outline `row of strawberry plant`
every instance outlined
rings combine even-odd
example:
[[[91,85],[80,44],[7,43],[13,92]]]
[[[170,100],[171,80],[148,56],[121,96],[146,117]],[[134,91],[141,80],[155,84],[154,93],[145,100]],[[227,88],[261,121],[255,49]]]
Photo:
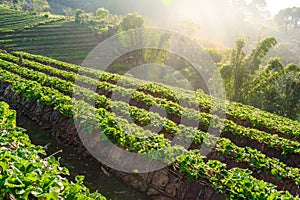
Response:
[[[204,146],[207,148],[214,146],[213,151],[220,153],[220,154],[229,156],[238,163],[245,163],[250,166],[259,173],[266,173],[271,176],[275,176],[279,180],[283,179],[288,180],[296,185],[300,185],[300,170],[297,168],[289,167],[276,159],[268,157],[255,149],[248,147],[244,148],[235,146],[230,140],[223,138],[218,138],[209,134],[210,133],[203,132],[196,129],[192,129],[183,125],[177,125],[168,119],[142,109],[130,106],[127,103],[110,101],[104,97],[102,97],[101,106],[109,110],[117,111],[119,115],[132,119],[132,121],[137,122],[143,126],[149,127],[151,129],[152,126],[157,127],[162,127],[162,132],[176,136],[180,136],[187,144],[192,141],[198,147]],[[95,99],[100,97],[89,97]]]
[[[14,30],[7,28],[0,28],[0,34],[7,34],[14,33]]]
[[[84,68],[75,65],[69,64],[49,58],[44,57],[42,56],[34,55],[22,52],[14,52],[15,55],[23,55],[25,58],[37,61],[63,70],[72,71],[76,73],[84,74],[91,77],[110,82],[118,83],[119,85],[136,88],[141,87],[141,89],[151,93],[160,94],[162,98],[172,99],[177,98],[180,102],[184,102],[188,104],[192,107],[199,107],[203,110],[210,111],[212,102],[219,101],[218,99],[212,98],[205,94],[200,92],[196,94],[196,99],[194,92],[172,87],[161,86],[161,84],[150,84],[147,82],[132,78],[115,74],[111,74],[107,72],[102,72],[97,70]],[[290,135],[297,138],[300,137],[300,123],[287,118],[275,115],[258,109],[251,106],[246,106],[239,103],[225,101],[220,103],[227,106],[216,107],[216,110],[221,109],[219,110],[225,109],[226,115],[231,118],[245,122],[254,128],[264,128],[270,132],[277,130],[284,134]],[[171,88],[169,90],[165,88]]]
[[[251,175],[252,171],[238,168],[233,168],[229,170],[226,170],[226,165],[218,161],[210,160],[206,163],[203,161],[203,157],[198,150],[193,150],[195,151],[190,151],[178,157],[177,158],[177,168],[183,173],[187,174],[188,177],[193,180],[206,179],[215,186],[218,192],[227,194],[227,199],[263,199],[267,200],[280,199],[299,199],[299,197],[293,197],[289,192],[277,191],[274,185],[255,178]]]
[[[23,36],[22,38],[18,37],[19,38],[9,37],[2,37],[2,39],[10,39],[14,41],[12,42],[18,43],[27,42],[33,45],[38,45],[37,41],[38,42],[41,43],[45,41],[54,40],[55,43],[55,40],[59,40],[82,39],[84,40],[89,39],[94,39],[88,34],[75,34],[71,36],[69,35],[59,35],[45,36],[27,37]],[[48,44],[48,46],[51,46],[51,44]]]
[[[191,151],[187,151],[177,159],[177,163],[180,167],[180,171],[195,179],[203,178],[208,180],[220,191],[226,193],[229,197],[240,196],[244,195],[246,198],[251,199],[254,195],[262,195],[260,196],[254,196],[255,197],[264,197],[262,199],[266,199],[269,197],[280,198],[299,199],[294,197],[288,192],[280,192],[276,191],[275,186],[256,179],[251,176],[249,171],[238,169],[226,170],[226,166],[216,161],[211,160],[206,164],[204,164],[203,157],[197,153],[197,151],[189,152]],[[100,119],[102,123],[98,127],[102,129],[109,127],[115,124],[111,121],[117,118],[110,119],[110,123],[106,124],[104,123],[108,122],[102,118],[108,118],[108,113],[105,113],[105,110],[98,110],[96,117],[94,114],[96,112],[89,112],[86,110],[92,109],[96,109],[84,104],[84,113],[86,118],[86,122],[91,123],[92,119]],[[41,96],[48,96],[45,94],[51,90],[42,90],[43,87],[37,83],[33,84],[34,82],[22,79],[23,84],[12,88],[17,90],[17,92],[22,92],[23,94],[35,92],[39,90]],[[9,72],[2,71],[2,73],[8,73],[1,78],[5,77],[9,79],[14,84],[20,84],[21,79],[12,74],[9,74]],[[238,177],[243,174],[248,176],[243,176],[249,181],[245,183],[244,180],[240,180],[236,179],[232,182],[228,182],[234,177]],[[238,190],[230,190],[232,184],[238,185],[240,189]],[[119,129],[123,126],[118,126],[108,132],[111,133],[115,131],[115,129]],[[53,97],[59,93],[50,93],[52,99]],[[26,95],[31,97],[35,96],[34,98],[40,98],[35,95]],[[223,181],[216,180],[217,177],[221,177]],[[61,97],[59,97],[55,100],[61,101]],[[80,106],[85,103],[78,102]],[[30,83],[28,88],[25,83]],[[35,89],[29,89],[34,85]],[[257,185],[261,186],[263,185],[265,187],[256,187]]]
[[[281,149],[283,150],[283,154],[294,153],[298,154],[300,145],[296,142],[281,138],[276,135],[269,135],[264,133],[264,132],[253,129],[246,128],[235,124],[228,120],[219,119],[218,117],[205,113],[198,113],[193,110],[180,108],[179,106],[174,103],[169,105],[169,102],[159,99],[154,98],[151,96],[135,91],[126,89],[107,83],[100,82],[101,85],[98,85],[100,88],[112,93],[116,93],[124,97],[128,97],[130,94],[132,98],[138,101],[142,101],[149,105],[153,106],[154,105],[161,108],[165,110],[169,113],[188,118],[193,120],[197,119],[204,130],[208,129],[210,121],[214,121],[213,128],[219,128],[222,123],[224,123],[224,132],[228,132],[233,134],[242,136],[250,138],[254,140],[259,141],[275,148]],[[96,81],[89,81],[88,77],[77,76],[77,79],[89,84],[95,84]],[[68,72],[61,72],[60,70],[60,74],[68,74]],[[44,68],[50,71],[50,66]],[[31,67],[35,66],[37,67],[39,65],[31,65]],[[55,69],[51,71],[55,74]],[[40,76],[34,75],[38,78]],[[41,65],[39,68],[43,68]],[[68,85],[67,91],[69,87]]]
[[[294,197],[287,191],[277,191],[275,185],[266,182],[255,178],[250,174],[253,173],[249,170],[245,170],[238,168],[234,168],[226,171],[226,165],[218,161],[214,160],[209,160],[206,164],[204,161],[204,157],[196,150],[192,151],[188,151],[184,150],[176,159],[175,166],[181,166],[177,169],[182,173],[183,173],[192,180],[197,180],[202,179],[206,180],[215,186],[218,192],[221,192],[227,195],[229,199],[235,199],[242,196],[246,199],[251,199],[255,198],[262,199],[279,198],[298,199],[298,197]],[[84,117],[85,115],[88,122],[86,125],[89,124],[93,116],[88,116],[90,112],[84,112]],[[238,190],[232,190],[233,185],[239,188]],[[240,176],[244,177],[241,180]]]
[[[62,37],[69,38],[75,38],[73,37],[80,38],[77,36],[82,36],[80,37],[86,36],[90,36],[90,33],[88,32],[61,32],[63,33],[57,32],[41,34],[38,33],[34,34],[30,32],[26,33],[25,34],[23,30],[22,32],[18,33],[20,34],[9,35],[5,37],[2,37],[3,39],[7,38],[12,39],[17,42],[21,42],[23,38],[26,38],[30,40],[31,41],[41,41],[49,38],[50,39],[58,39],[59,37],[64,38]],[[95,41],[95,38],[90,37],[90,39],[94,39]],[[72,34],[74,35],[69,35]],[[51,38],[52,37],[54,38]]]
[[[153,113],[149,113],[142,109],[139,109],[120,102],[112,102],[107,98],[99,95],[93,92],[88,90],[82,89],[75,85],[75,91],[80,92],[85,94],[85,98],[89,103],[96,99],[96,106],[102,107],[108,110],[115,110],[124,115],[131,118],[132,120],[137,121],[147,127],[151,123],[159,127],[162,126],[167,133],[176,134],[184,137],[186,132],[193,132],[195,133],[188,136],[191,138],[195,137],[196,139],[195,143],[202,144],[203,140],[214,140],[208,134],[197,130],[193,130],[184,128],[182,130],[183,125],[180,125],[181,128],[179,129],[174,122],[164,118],[162,118],[158,115],[154,115]],[[275,159],[263,159],[260,161],[255,160],[259,171],[266,170],[260,166],[266,166],[266,162],[270,167],[267,169],[269,170],[273,169],[271,167],[278,169],[278,177],[296,178],[297,173],[291,168],[288,167],[289,171],[294,171],[288,177],[286,171],[279,170],[285,164],[276,161]],[[40,78],[37,81],[44,83],[54,83],[48,86],[55,87],[68,95],[71,95],[70,88],[72,88],[69,83],[66,87],[61,86],[67,82],[58,82],[50,80],[50,78],[46,78],[42,82],[41,78],[46,77],[41,74],[36,74],[35,76]],[[251,158],[254,158],[254,154],[250,155],[240,153],[234,157],[235,159],[239,158],[238,162],[239,161],[246,161],[251,162]],[[227,140],[227,147],[222,149],[217,150],[223,153],[227,151],[228,147],[233,147],[232,143],[228,144]],[[262,155],[261,158],[265,157],[262,153],[255,152],[255,154]],[[224,147],[224,143],[219,143],[219,145]],[[249,147],[250,151],[256,151],[251,149]],[[230,154],[233,156],[234,154]],[[236,149],[237,147],[233,148]]]
[[[83,45],[77,49],[79,50],[75,52],[72,52],[72,48],[73,49],[79,44],[75,44],[68,42],[65,43],[63,42],[67,40],[62,40],[62,42],[57,41],[59,42],[57,44],[47,45],[32,44],[33,43],[29,42],[31,46],[22,45],[18,45],[18,43],[15,43],[15,42],[10,45],[6,45],[7,48],[22,49],[24,49],[28,51],[37,51],[41,52],[45,54],[48,54],[52,56],[57,56],[55,57],[63,56],[65,53],[65,56],[79,55],[83,55],[89,51],[93,46],[93,42],[89,42],[85,45]],[[49,49],[54,48],[54,47],[61,48],[59,51],[55,52],[49,52]]]
[[[47,18],[35,15],[34,15],[23,13],[19,11],[12,10],[6,7],[1,6],[0,8],[1,12],[2,13],[0,22],[3,27],[13,29],[14,31],[18,31],[27,28],[50,23],[62,20],[62,18]]]
[[[164,138],[163,135],[159,135],[153,134],[149,131],[145,131],[140,127],[134,124],[130,124],[127,120],[117,117],[102,108],[91,110],[93,107],[82,101],[76,101],[54,89],[43,86],[39,83],[34,81],[25,79],[8,71],[2,69],[0,79],[4,82],[8,82],[12,83],[12,90],[18,94],[20,93],[28,99],[35,99],[38,103],[42,103],[48,105],[54,105],[56,110],[59,110],[63,116],[71,116],[78,113],[87,112],[86,115],[80,115],[83,123],[94,123],[93,126],[97,126],[102,133],[105,133],[108,138],[121,146],[125,147],[132,151],[136,151],[140,153],[158,151],[178,152],[182,151],[183,147],[171,145],[169,140]],[[165,153],[166,158],[171,156],[174,154]],[[97,119],[97,123],[90,119]],[[91,118],[93,114],[98,115]],[[90,128],[89,131],[93,131]],[[131,130],[129,134],[128,130]]]
[[[3,27],[11,29],[15,31],[19,31],[25,29],[31,28],[36,26],[50,23],[55,22],[58,20],[63,20],[61,19],[51,19],[35,18],[35,20],[31,19],[33,18],[28,18],[28,20],[27,21],[23,21],[11,23],[2,24]]]
[[[0,179],[0,199],[30,199],[34,198],[41,199],[90,199],[105,200],[106,198],[97,192],[91,193],[83,184],[84,176],[77,176],[75,184],[64,177],[70,174],[67,169],[60,167],[59,163],[52,155],[45,158],[41,158],[40,155],[46,155],[44,151],[40,146],[36,146],[31,143],[28,136],[23,131],[23,129],[16,127],[16,115],[15,111],[10,110],[8,105],[6,103],[0,102],[0,166],[1,170]]]

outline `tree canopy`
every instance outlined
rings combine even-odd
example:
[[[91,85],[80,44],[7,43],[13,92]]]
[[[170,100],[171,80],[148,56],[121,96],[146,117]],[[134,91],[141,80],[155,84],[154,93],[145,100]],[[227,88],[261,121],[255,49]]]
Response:
[[[300,26],[300,7],[294,7],[292,8],[287,8],[280,11],[275,17],[275,21],[280,29],[281,30],[285,32],[290,32],[294,31],[299,30]]]
[[[132,13],[127,15],[122,19],[122,20],[119,26],[121,31],[126,31],[131,29],[135,29],[144,27],[144,22],[145,24],[144,18],[136,13]]]
[[[245,48],[245,40],[242,38],[237,39],[235,45],[234,49],[232,51],[230,60],[222,64],[220,68],[220,72],[223,79],[225,83],[225,87],[228,98],[235,101],[245,102],[244,94],[248,89],[249,84],[251,83],[252,79],[259,67],[268,51],[274,46],[278,43],[274,37],[267,37],[262,40],[258,42],[256,46],[249,55],[246,55],[244,48]]]
[[[39,13],[45,11],[46,11],[50,9],[50,7],[47,0],[3,0],[2,3],[6,3],[12,5],[17,8],[22,10],[32,12],[34,11]]]

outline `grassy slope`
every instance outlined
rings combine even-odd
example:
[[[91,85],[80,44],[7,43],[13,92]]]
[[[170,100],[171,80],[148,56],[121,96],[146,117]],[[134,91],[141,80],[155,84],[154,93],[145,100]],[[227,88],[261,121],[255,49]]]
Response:
[[[100,41],[93,35],[86,25],[79,25],[73,22],[66,20],[53,21],[46,19],[51,22],[44,24],[37,24],[33,27],[29,28],[33,22],[44,20],[47,18],[38,17],[9,9],[4,7],[0,7],[0,11],[1,15],[0,20],[0,25],[7,30],[0,31],[0,43],[6,50],[23,50],[31,53],[40,54],[60,60],[80,64],[87,55]],[[14,32],[7,31],[12,29],[16,31]],[[25,30],[24,27],[28,27]]]

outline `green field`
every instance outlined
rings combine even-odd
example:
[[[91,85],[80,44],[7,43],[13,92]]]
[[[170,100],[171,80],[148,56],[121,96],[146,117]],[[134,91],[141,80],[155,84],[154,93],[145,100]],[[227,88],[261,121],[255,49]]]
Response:
[[[92,69],[88,69],[48,58],[20,52],[15,52],[11,54],[0,54],[0,82],[10,82],[14,91],[43,104],[52,105],[64,116],[70,116],[75,109],[81,112],[81,123],[89,128],[92,132],[100,129],[113,142],[128,151],[142,153],[160,152],[159,156],[153,154],[153,159],[163,160],[167,162],[174,162],[173,167],[192,181],[202,180],[212,184],[218,191],[223,193],[230,199],[237,199],[242,196],[248,199],[300,199],[295,197],[299,192],[298,187],[300,183],[299,163],[300,157],[300,123],[256,109],[256,116],[252,115],[253,107],[227,102],[226,114],[230,117],[226,119],[210,114],[211,102],[211,97],[199,93],[195,99],[189,99],[191,92],[176,88],[169,88],[165,86],[114,74],[106,73]],[[179,145],[171,145],[170,139],[176,135],[180,135],[185,140],[193,140],[191,147],[186,149]],[[179,125],[178,117],[182,117],[199,120],[196,127],[190,127],[183,124]],[[201,155],[198,149],[202,146],[209,146],[213,140],[217,141],[212,151],[206,157]],[[145,129],[148,125],[155,122],[162,123],[162,131],[158,134]],[[156,106],[167,111],[167,118],[146,110],[152,106]],[[207,131],[209,125],[217,129],[224,123],[220,139]],[[111,93],[117,94],[120,99],[129,95],[132,101],[128,103],[109,99]],[[178,99],[185,99],[185,103],[182,107],[173,99],[169,97],[175,94]],[[75,94],[84,94],[84,102],[72,97],[75,88]],[[130,123],[126,120],[126,116],[131,118],[135,123]],[[88,89],[93,86],[98,87],[96,92]],[[201,111],[195,110],[193,104],[201,107]],[[95,100],[96,108],[88,103]],[[182,154],[174,160],[171,155]],[[127,131],[129,127],[135,134],[131,134]],[[123,114],[116,116],[115,110]],[[138,86],[139,90],[132,89],[133,86]],[[75,79],[80,85],[74,84]],[[23,59],[20,64],[20,54]],[[79,70],[81,75],[76,75]],[[226,166],[229,160],[231,164]],[[244,168],[239,168],[240,164]],[[260,174],[264,174],[263,179]]]
[[[4,7],[0,7],[1,18],[0,19],[1,30],[0,37],[0,46],[8,50],[21,50],[32,53],[40,54],[60,60],[80,64],[92,49],[99,44],[100,40],[92,34],[87,25],[81,25],[71,21],[60,18],[51,19],[51,18],[40,17],[12,10]]]
[[[151,19],[133,12],[122,17],[103,8],[93,8],[96,12],[88,13],[88,11],[61,6],[66,15],[53,15],[47,1],[40,1],[45,5],[38,5],[38,1],[5,0],[0,3],[0,170],[0,200],[21,200],[92,199],[103,200],[110,197],[127,199],[127,192],[136,197],[134,190],[139,190],[143,197],[137,197],[164,200],[237,200],[241,199],[256,200],[300,200],[300,64],[286,63],[291,55],[283,48],[282,57],[268,57],[268,53],[281,39],[261,33],[257,40],[249,39],[241,26],[241,34],[232,48],[215,45],[200,37],[206,30],[212,28],[209,37],[219,33],[209,20],[205,19],[212,27],[202,22],[200,26],[191,20],[176,22],[172,18],[180,19],[180,15],[188,15],[192,8],[186,13],[175,12],[174,1],[157,2],[157,11],[172,8],[174,12],[160,22],[179,31],[177,38],[174,30],[152,34],[138,35],[155,24]],[[101,191],[92,193],[93,183],[89,189],[84,184],[84,177],[72,172],[72,165],[67,165],[69,169],[61,167],[60,163],[70,158],[54,158],[59,151],[49,156],[46,152],[47,145],[43,147],[31,143],[26,131],[16,125],[17,112],[10,108],[15,108],[19,114],[49,133],[61,145],[69,146],[75,158],[80,153],[85,158],[76,160],[88,166],[84,159],[95,157],[100,161],[95,165],[104,176],[103,180],[108,182],[109,191],[101,187],[102,182],[96,181]],[[300,6],[280,11],[272,20],[280,25],[278,30],[266,28],[268,33],[286,38],[299,34]],[[89,53],[103,41],[116,33],[120,33],[118,40],[122,47],[110,42],[101,55],[97,54],[91,65],[96,68],[99,56],[113,57],[115,53],[124,53],[107,65],[106,71],[80,66]],[[250,16],[267,20],[261,23],[272,24],[263,1],[248,3],[241,1],[230,1],[233,5],[242,7],[237,16],[241,18],[237,23],[246,23]],[[144,75],[153,76],[157,82],[138,79],[134,72],[135,68]],[[227,99],[221,99],[207,93],[222,88]],[[229,35],[236,31],[233,25],[220,26]],[[110,177],[124,182],[125,188],[117,188]],[[250,25],[247,29],[252,38],[258,25]],[[115,169],[110,164],[121,163],[125,170]],[[127,3],[116,5],[111,1],[108,5],[119,9]],[[163,168],[152,172],[151,164],[156,167],[164,163]],[[210,8],[204,16],[214,13],[214,9]],[[96,170],[83,169],[84,175]],[[232,20],[224,18],[224,24],[230,24]],[[205,71],[198,73],[197,66]],[[127,153],[135,156],[126,158]],[[176,8],[182,11],[179,3]],[[226,39],[237,37],[240,33]],[[144,71],[137,67],[146,67]],[[126,152],[125,156],[119,152]]]
[[[0,5],[0,14],[1,18],[0,21],[1,29],[0,27],[1,32],[1,36],[5,35],[9,33],[19,32],[25,29],[32,28],[37,26],[46,24],[51,23],[62,20],[62,17],[51,18],[29,14],[14,10],[8,8],[4,6]]]

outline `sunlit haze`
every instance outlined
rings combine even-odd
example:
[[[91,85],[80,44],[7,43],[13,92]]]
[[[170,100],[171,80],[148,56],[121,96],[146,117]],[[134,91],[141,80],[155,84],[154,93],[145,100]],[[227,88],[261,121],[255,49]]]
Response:
[[[229,0],[212,0],[208,1],[204,0],[188,0],[183,2],[176,0],[163,0],[164,5],[169,10],[165,14],[165,25],[171,25],[171,26],[177,22],[188,19],[200,25],[200,28],[196,34],[208,40],[215,41],[226,46],[233,43],[234,38],[238,35],[248,36],[247,34],[254,36],[258,35],[264,27],[270,27],[275,25],[268,22],[264,22],[260,17],[255,15],[244,18],[243,15],[245,14],[242,8],[234,6]],[[279,0],[266,0],[267,6],[266,8],[270,14],[269,18],[274,16],[281,10],[288,7],[300,6],[300,0],[291,0],[287,1]],[[249,4],[252,0],[245,0]],[[256,25],[256,28],[250,28]],[[252,31],[250,34],[248,30]]]
[[[275,15],[281,10],[288,7],[295,7],[293,6],[299,7],[300,5],[300,0],[266,0],[267,5],[267,9],[271,12],[273,16]]]

